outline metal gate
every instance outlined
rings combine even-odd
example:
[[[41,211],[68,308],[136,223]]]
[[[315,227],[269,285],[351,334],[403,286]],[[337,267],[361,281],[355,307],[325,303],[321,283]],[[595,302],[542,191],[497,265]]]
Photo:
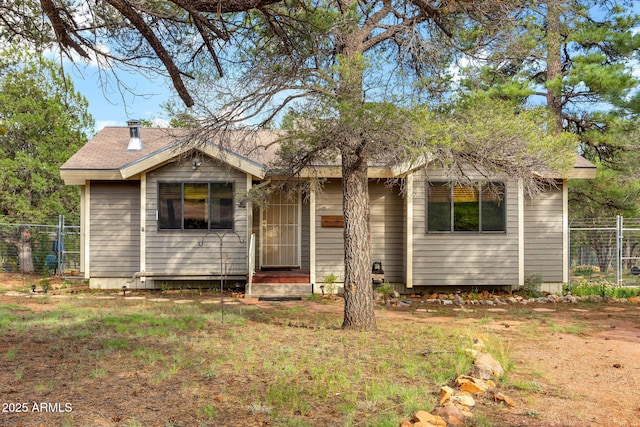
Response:
[[[76,225],[70,225],[65,222],[65,217],[61,215],[46,224],[21,223],[6,217],[0,217],[0,265],[4,273],[28,273],[40,274],[44,276],[54,275],[62,275],[80,270],[80,227]]]
[[[77,270],[80,266],[80,241],[81,237],[80,230],[80,226],[66,224],[64,215],[59,215],[57,229],[59,246],[57,249],[58,272],[63,275],[66,270]]]
[[[629,285],[637,285],[640,271],[640,218],[625,218],[621,216],[609,219],[579,219],[571,221],[570,232],[570,263],[571,279],[579,278],[606,280],[620,286]]]

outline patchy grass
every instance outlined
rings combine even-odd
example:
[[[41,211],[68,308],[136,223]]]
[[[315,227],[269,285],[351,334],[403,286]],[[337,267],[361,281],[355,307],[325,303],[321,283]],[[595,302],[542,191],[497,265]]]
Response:
[[[459,373],[468,371],[471,361],[464,349],[471,347],[473,331],[466,327],[445,329],[424,323],[380,321],[378,332],[363,333],[340,330],[341,314],[310,312],[304,307],[275,308],[266,310],[242,306],[225,307],[225,324],[221,322],[220,306],[215,305],[158,303],[124,300],[87,299],[49,300],[51,307],[27,309],[17,305],[0,305],[0,329],[6,334],[20,338],[20,343],[3,343],[0,349],[6,365],[0,383],[12,383],[15,399],[70,401],[74,406],[73,417],[47,418],[46,424],[88,425],[100,420],[128,425],[229,425],[254,417],[260,418],[273,425],[364,425],[376,426],[395,425],[418,410],[432,410],[436,403],[435,393],[440,385],[451,383]],[[425,348],[439,349],[431,353],[423,352]],[[31,354],[26,361],[22,354]]]
[[[542,390],[541,386],[536,382],[534,381],[518,381],[513,384],[513,387],[519,390],[525,391],[533,393],[540,393]]]
[[[467,352],[476,336],[481,334],[488,350],[507,370],[499,385],[528,404],[554,390],[549,384],[558,370],[539,366],[527,373],[521,373],[522,359],[513,355],[522,345],[534,347],[547,343],[551,337],[560,349],[567,340],[601,331],[612,331],[606,312],[594,324],[589,313],[567,311],[562,317],[520,306],[508,306],[505,313],[472,308],[461,310],[440,307],[418,312],[382,308],[377,319],[378,331],[365,333],[341,330],[342,314],[338,302],[308,301],[296,304],[271,303],[267,308],[245,305],[225,305],[223,324],[220,304],[156,302],[123,298],[101,299],[90,297],[49,298],[45,305],[42,298],[15,297],[10,304],[0,304],[0,354],[4,365],[0,373],[0,390],[18,401],[69,402],[73,407],[72,414],[12,414],[1,421],[9,425],[122,425],[159,426],[198,425],[345,426],[395,426],[418,410],[431,411],[438,403],[437,390],[470,370],[471,358]],[[476,416],[469,426],[511,425],[503,417],[500,404],[475,407]]]
[[[588,329],[587,325],[575,323],[560,324],[553,322],[549,322],[547,325],[548,330],[553,332],[580,335],[585,335]]]

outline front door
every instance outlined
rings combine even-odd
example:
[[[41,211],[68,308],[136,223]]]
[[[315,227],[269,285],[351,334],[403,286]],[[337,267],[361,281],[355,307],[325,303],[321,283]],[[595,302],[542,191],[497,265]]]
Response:
[[[293,194],[278,193],[271,196],[267,206],[261,209],[261,232],[260,259],[261,267],[290,267],[299,268],[301,255],[301,234],[300,219],[301,215],[300,194]]]

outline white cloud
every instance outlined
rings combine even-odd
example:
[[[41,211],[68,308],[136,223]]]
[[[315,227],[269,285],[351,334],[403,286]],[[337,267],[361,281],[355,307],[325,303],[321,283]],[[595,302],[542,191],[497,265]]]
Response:
[[[126,122],[125,121],[105,120],[97,120],[95,121],[95,125],[94,127],[96,132],[100,131],[101,130],[105,127],[120,126],[126,126]]]
[[[169,121],[166,120],[161,118],[155,118],[151,120],[152,124],[152,127],[157,128],[168,128],[170,124],[169,125]]]

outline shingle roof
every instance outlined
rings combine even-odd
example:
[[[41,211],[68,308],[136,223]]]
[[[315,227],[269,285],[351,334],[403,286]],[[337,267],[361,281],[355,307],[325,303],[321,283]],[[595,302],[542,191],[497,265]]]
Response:
[[[187,129],[141,128],[140,137],[144,148],[139,151],[127,151],[127,146],[129,142],[129,127],[105,127],[99,132],[66,162],[61,166],[61,170],[118,170],[127,165],[135,163],[151,156],[158,152],[176,147],[191,135]],[[240,131],[225,131],[225,141],[210,141],[222,148],[264,166],[268,165],[275,157],[275,147],[271,144],[276,137],[275,133],[267,131],[252,132]]]
[[[99,132],[66,162],[60,167],[61,175],[80,174],[81,180],[92,172],[113,173],[108,179],[116,179],[125,168],[147,167],[148,163],[143,161],[173,149],[176,156],[185,151],[185,147],[201,148],[206,145],[220,149],[237,159],[248,162],[266,171],[276,158],[277,148],[276,140],[279,135],[277,131],[256,131],[230,130],[212,134],[194,135],[192,130],[171,128],[141,128],[139,133],[144,149],[137,151],[128,151],[127,147],[130,139],[128,127],[105,127]],[[583,157],[577,154],[571,178],[595,178],[595,166]],[[397,170],[393,165],[379,166],[386,170],[381,176],[401,174],[409,170]],[[337,166],[339,175],[339,157],[335,165],[324,164],[323,166]],[[401,165],[394,165],[401,169]]]

